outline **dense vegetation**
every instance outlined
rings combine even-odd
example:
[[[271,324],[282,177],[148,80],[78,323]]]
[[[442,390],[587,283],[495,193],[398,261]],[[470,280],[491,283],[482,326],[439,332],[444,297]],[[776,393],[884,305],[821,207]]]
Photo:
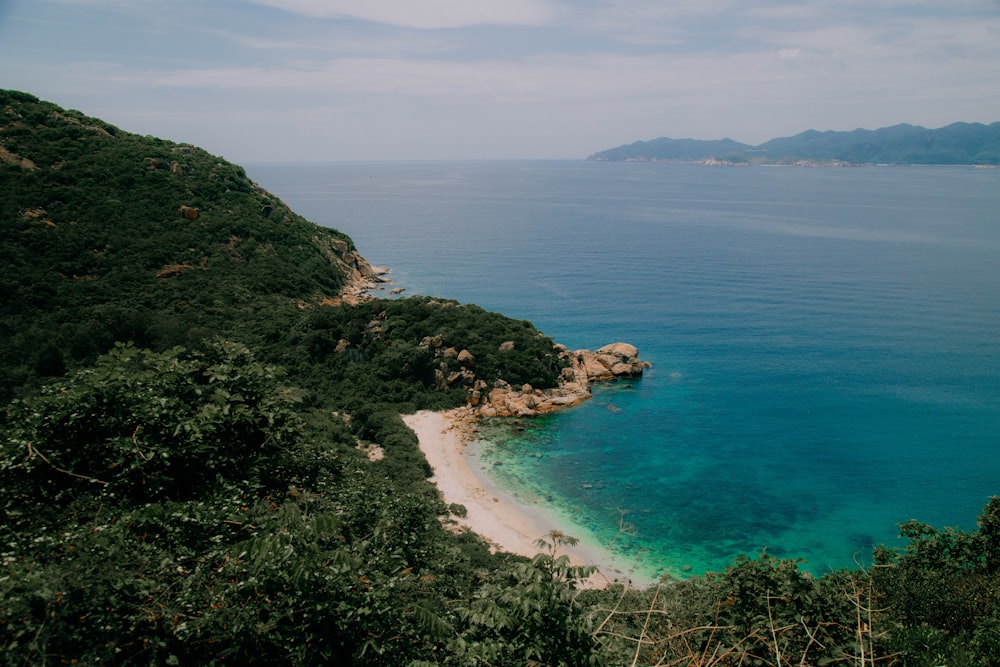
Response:
[[[857,129],[847,132],[809,130],[793,136],[773,139],[757,146],[748,145],[728,139],[713,141],[662,138],[649,141],[643,141],[598,152],[587,159],[603,161],[698,161],[714,159],[735,163],[792,164],[800,161],[815,162],[840,162],[852,164],[1000,165],[1000,121],[989,125],[978,123],[956,123],[937,129],[901,124],[876,130]]]
[[[550,340],[526,323],[448,300],[425,298],[339,303],[353,247],[348,237],[309,224],[250,181],[242,170],[193,147],[137,136],[18,92],[0,92],[1,363],[3,411],[0,420],[0,664],[170,664],[571,665],[998,664],[1000,657],[1000,499],[988,501],[976,531],[940,530],[913,521],[902,526],[908,547],[876,550],[873,568],[811,578],[789,560],[741,557],[726,571],[638,590],[619,586],[600,591],[578,589],[586,568],[571,568],[558,551],[572,539],[558,534],[543,536],[534,560],[493,553],[474,535],[452,529],[451,515],[428,480],[429,468],[399,413],[461,405],[478,382],[551,386],[560,368]],[[385,453],[382,459],[365,455],[373,443]]]

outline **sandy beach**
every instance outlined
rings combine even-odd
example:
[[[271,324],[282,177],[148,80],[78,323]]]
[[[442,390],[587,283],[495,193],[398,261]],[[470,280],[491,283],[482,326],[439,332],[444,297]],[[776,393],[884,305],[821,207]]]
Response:
[[[417,434],[423,452],[434,472],[431,481],[435,483],[445,502],[463,505],[467,511],[465,518],[457,518],[458,522],[484,538],[497,549],[529,557],[543,551],[534,543],[556,529],[581,540],[577,546],[560,548],[558,553],[569,557],[572,564],[594,566],[599,569],[587,585],[598,587],[613,581],[629,580],[635,585],[643,586],[653,582],[651,577],[634,572],[628,564],[618,562],[612,553],[600,547],[583,528],[559,523],[548,508],[529,505],[498,488],[481,472],[476,470],[466,453],[468,436],[463,421],[456,411],[444,413],[421,411],[411,415],[403,415],[404,422]]]

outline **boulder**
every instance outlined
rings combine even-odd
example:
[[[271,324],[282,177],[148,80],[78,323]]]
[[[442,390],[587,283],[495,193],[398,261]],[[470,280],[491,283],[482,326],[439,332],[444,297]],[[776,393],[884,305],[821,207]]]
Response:
[[[639,376],[648,365],[639,360],[637,348],[627,343],[616,343],[600,348],[596,351],[582,350],[568,352],[564,346],[556,345],[553,350],[569,364],[560,371],[558,387],[541,391],[527,383],[516,389],[500,379],[489,392],[481,391],[478,386],[481,381],[476,381],[476,390],[469,400],[470,405],[475,406],[480,416],[532,416],[581,403],[591,397],[590,384],[594,382],[614,380],[618,378]],[[460,362],[466,366],[466,373],[473,374],[474,359],[466,349],[457,354]]]
[[[474,357],[468,350],[464,349],[458,353],[457,360],[464,366],[468,368],[475,367],[476,362]]]
[[[633,345],[621,342],[617,342],[599,348],[595,353],[613,355],[625,359],[637,358],[638,352],[637,348]]]
[[[615,378],[608,365],[602,362],[601,358],[589,351],[583,350],[578,352],[581,366],[589,381],[606,381]]]

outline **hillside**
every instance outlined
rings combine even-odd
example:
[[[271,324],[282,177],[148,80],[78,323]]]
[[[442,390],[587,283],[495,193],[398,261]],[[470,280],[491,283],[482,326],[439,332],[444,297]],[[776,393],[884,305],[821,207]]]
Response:
[[[0,360],[3,407],[0,420],[0,664],[481,666],[486,665],[835,664],[996,665],[1000,648],[1000,498],[989,501],[976,532],[939,529],[912,521],[902,526],[908,547],[876,550],[872,571],[834,572],[816,579],[790,561],[763,555],[740,558],[724,571],[638,590],[619,585],[603,590],[579,590],[590,569],[573,567],[558,551],[574,539],[557,532],[542,536],[535,559],[494,552],[479,537],[455,526],[465,508],[444,505],[429,478],[432,472],[400,414],[461,406],[484,386],[556,386],[568,361],[534,325],[443,298],[365,299],[351,288],[374,274],[346,235],[307,222],[252,182],[243,169],[194,147],[134,134],[17,91],[0,91]]]
[[[906,124],[873,130],[859,129],[847,132],[809,130],[790,137],[776,138],[755,147],[728,139],[713,141],[664,138],[639,142],[602,151],[589,156],[588,160],[605,161],[710,161],[739,164],[794,164],[799,162],[814,163],[942,165],[1000,165],[1000,122],[987,125],[976,123],[955,123],[935,130]]]
[[[0,279],[6,288],[0,302],[4,315],[0,335],[6,343],[0,353],[0,365],[8,378],[1,396],[36,373],[47,376],[77,362],[91,361],[120,339],[161,349],[240,327],[227,310],[239,304],[240,308],[282,307],[298,301],[315,303],[338,296],[352,278],[371,271],[344,234],[310,224],[251,181],[243,170],[192,146],[129,134],[103,122],[9,91],[0,96],[0,219]]]

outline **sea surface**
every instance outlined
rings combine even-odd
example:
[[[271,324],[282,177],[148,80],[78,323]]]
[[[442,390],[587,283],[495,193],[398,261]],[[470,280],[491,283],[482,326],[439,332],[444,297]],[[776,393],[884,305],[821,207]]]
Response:
[[[391,267],[393,281],[407,293],[450,297],[527,320],[572,349],[629,341],[652,366],[642,379],[598,388],[592,400],[577,408],[514,426],[504,422],[487,431],[481,455],[500,485],[566,513],[605,544],[650,570],[682,576],[720,570],[740,554],[801,558],[812,572],[867,564],[874,544],[899,545],[897,524],[909,519],[972,530],[988,496],[1000,494],[1000,170],[945,167],[794,168],[548,161],[486,161],[250,165],[249,175],[311,221],[347,232],[370,262]]]

